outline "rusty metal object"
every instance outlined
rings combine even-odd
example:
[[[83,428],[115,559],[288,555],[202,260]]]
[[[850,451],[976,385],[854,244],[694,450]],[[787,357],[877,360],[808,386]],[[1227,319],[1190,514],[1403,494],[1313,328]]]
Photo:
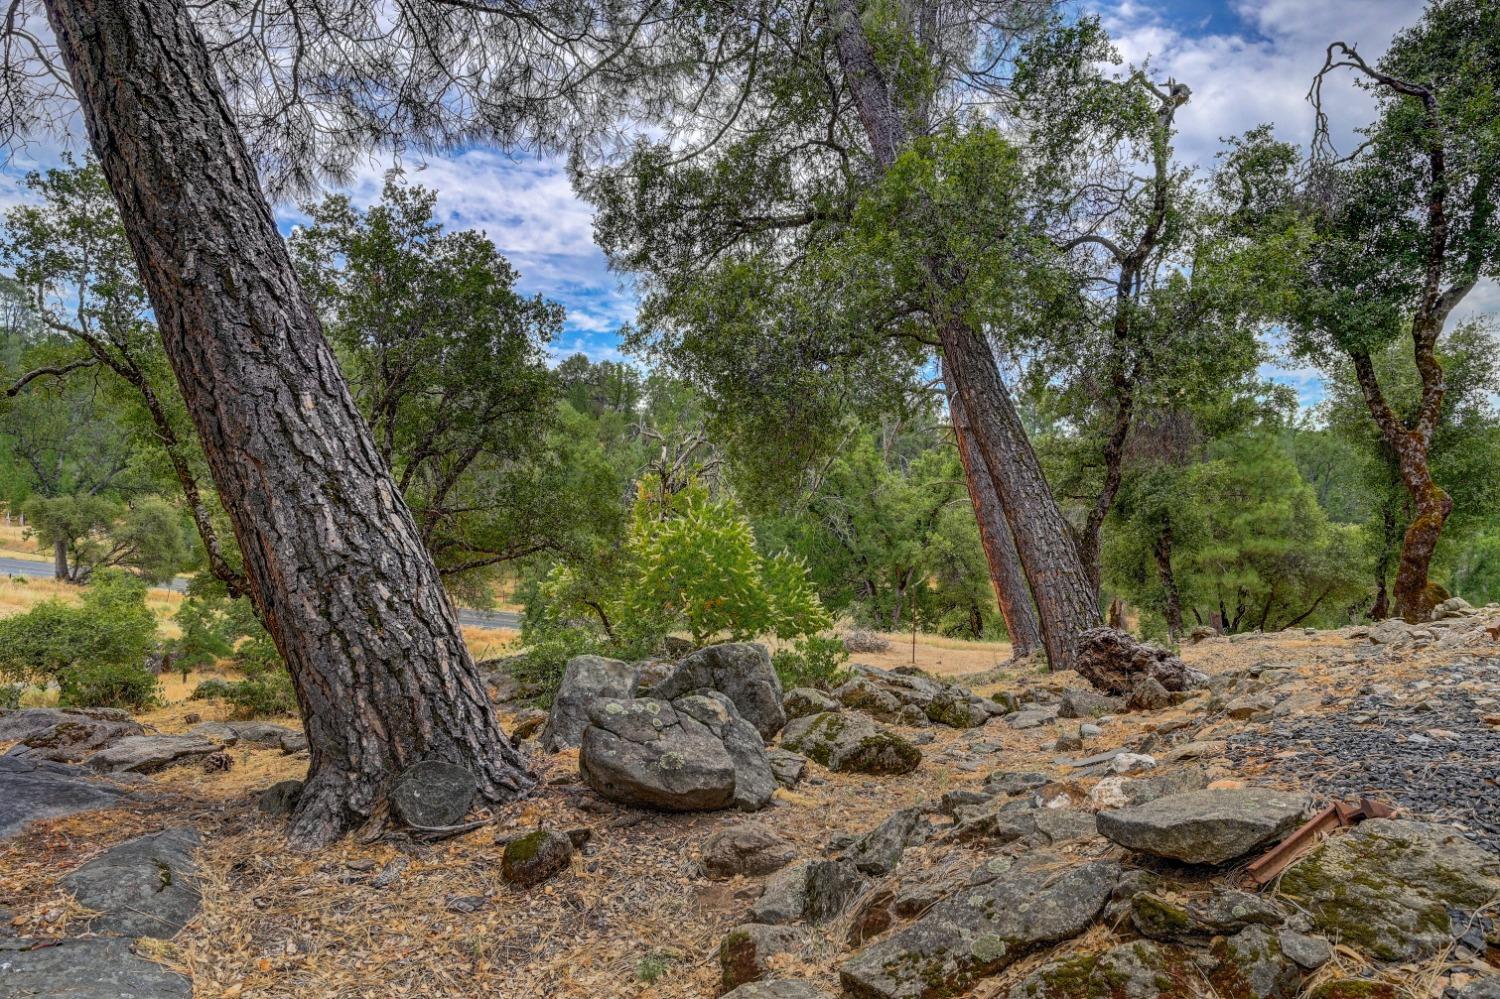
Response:
[[[1396,814],[1391,807],[1363,796],[1356,805],[1336,801],[1321,810],[1276,846],[1265,853],[1248,867],[1248,873],[1258,885],[1268,884],[1284,871],[1295,860],[1318,843],[1322,838],[1336,829],[1351,826],[1368,818],[1385,818]]]

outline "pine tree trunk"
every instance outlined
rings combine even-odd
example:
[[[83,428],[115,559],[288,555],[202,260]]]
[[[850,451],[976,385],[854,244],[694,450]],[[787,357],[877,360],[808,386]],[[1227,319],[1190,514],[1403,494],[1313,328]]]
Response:
[[[487,801],[505,801],[533,784],[522,759],[505,740],[462,639],[456,617],[413,521],[357,410],[313,311],[295,279],[292,263],[184,0],[47,0],[46,6],[95,150],[121,211],[176,376],[241,549],[250,593],[292,675],[311,749],[309,779],[292,822],[291,839],[299,847],[321,846],[378,812],[390,779],[421,759],[440,758],[469,768]]]
[[[1007,519],[1036,607],[1043,642],[1052,670],[1064,670],[1072,667],[1077,636],[1100,623],[1095,592],[1079,558],[1070,529],[1054,499],[984,337],[958,320],[941,323],[940,334],[945,364],[972,429],[975,446],[987,467]]]
[[[1000,500],[982,457],[976,454],[972,430],[950,381],[945,376],[945,385],[956,442],[997,600],[1010,637],[1014,658],[1026,657],[1041,646],[1040,630],[1015,543]]]

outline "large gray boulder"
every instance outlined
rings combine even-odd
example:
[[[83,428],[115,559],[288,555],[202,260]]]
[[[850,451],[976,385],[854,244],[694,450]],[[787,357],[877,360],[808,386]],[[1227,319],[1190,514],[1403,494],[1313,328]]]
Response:
[[[190,763],[220,751],[220,744],[201,737],[189,735],[126,736],[89,757],[88,765],[96,770],[107,772],[153,773],[174,766]]]
[[[91,753],[127,736],[143,735],[145,730],[126,713],[115,709],[31,708],[0,714],[0,742],[19,741],[20,745],[13,748],[12,754],[28,758],[61,762],[78,762]]]
[[[1194,864],[1217,864],[1232,860],[1289,832],[1306,817],[1311,802],[1306,795],[1263,788],[1239,788],[1235,789],[1205,789],[1162,797],[1138,806],[1100,812],[1097,817],[1098,832],[1121,846],[1155,856]]]
[[[848,994],[866,999],[920,999],[963,994],[977,979],[992,976],[1028,954],[1081,933],[1101,914],[1122,874],[1118,865],[1104,861],[1070,865],[1063,856],[1037,850],[1018,859],[996,857],[974,872],[968,885],[933,905],[919,920],[862,949],[839,967],[841,980]]]
[[[1331,837],[1283,874],[1279,891],[1311,916],[1315,929],[1384,961],[1421,961],[1443,950],[1463,931],[1476,911],[1500,896],[1500,857],[1474,844],[1452,827],[1404,820],[1370,819],[1344,835]]]
[[[27,822],[113,806],[128,794],[125,790],[100,780],[83,768],[52,762],[8,755],[0,757],[0,840],[19,833]]]
[[[193,990],[191,980],[132,952],[130,939],[99,937],[40,942],[36,949],[0,948],[0,997],[65,999],[191,999]]]
[[[83,905],[100,913],[87,924],[91,932],[128,936],[173,937],[198,910],[200,902],[198,869],[193,854],[201,844],[197,831],[183,826],[125,841],[63,878],[60,883]]]
[[[724,696],[689,695],[671,703],[654,698],[608,699],[595,703],[590,712],[591,724],[584,730],[578,763],[583,781],[604,797],[623,803],[672,811],[698,811],[737,807],[749,811],[765,806],[777,786],[764,746],[755,728],[737,714],[733,704]]]
[[[749,643],[726,643],[703,648],[681,660],[672,674],[650,690],[652,697],[670,701],[689,694],[717,691],[732,701],[739,715],[755,727],[763,740],[770,741],[788,721],[782,702],[782,688],[765,645]]]
[[[637,672],[635,666],[621,661],[593,655],[577,656],[568,661],[540,740],[544,750],[552,752],[579,746],[590,719],[590,708],[601,700],[631,698]]]
[[[833,771],[885,775],[898,775],[913,772],[921,762],[922,752],[907,740],[883,728],[867,717],[857,712],[819,713],[798,719],[788,725],[782,739],[782,747],[798,752]]]

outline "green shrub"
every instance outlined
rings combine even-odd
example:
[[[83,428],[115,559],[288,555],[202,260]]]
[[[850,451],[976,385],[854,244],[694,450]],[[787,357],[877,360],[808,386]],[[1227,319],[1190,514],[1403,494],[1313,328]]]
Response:
[[[56,678],[60,689],[59,704],[66,707],[107,707],[138,711],[160,705],[159,680],[142,663],[95,663],[79,664],[60,671]]]
[[[268,670],[252,674],[244,679],[229,683],[223,697],[232,707],[231,716],[242,719],[293,715],[298,713],[298,706],[290,677],[283,670]]]
[[[220,679],[208,679],[199,683],[190,696],[190,700],[224,699],[228,697],[230,682]]]
[[[810,635],[797,641],[793,648],[783,648],[775,653],[772,662],[784,689],[799,687],[810,687],[830,690],[848,680],[849,674],[843,667],[849,656],[841,639],[831,636]]]
[[[145,603],[146,587],[142,582],[122,572],[115,570],[100,572],[92,584],[83,590],[81,607],[56,599],[47,600],[25,613],[0,620],[0,675],[18,682],[62,684],[62,673],[82,667],[95,670],[107,667],[136,668],[147,675],[143,664],[155,641],[156,619]]]
[[[19,708],[21,696],[24,689],[21,684],[2,684],[0,688],[0,710],[14,710]]]

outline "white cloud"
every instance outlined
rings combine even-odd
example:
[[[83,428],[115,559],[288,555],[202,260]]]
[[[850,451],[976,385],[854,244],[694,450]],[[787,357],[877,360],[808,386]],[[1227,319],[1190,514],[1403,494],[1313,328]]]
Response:
[[[1224,138],[1264,122],[1273,123],[1280,137],[1305,144],[1312,135],[1313,111],[1305,98],[1330,42],[1343,39],[1372,59],[1384,51],[1395,31],[1414,20],[1421,8],[1412,0],[1229,0],[1229,6],[1245,25],[1243,32],[1198,34],[1190,22],[1167,22],[1155,8],[1129,0],[1106,3],[1091,4],[1099,12],[1125,59],[1138,65],[1149,56],[1158,76],[1171,76],[1193,88],[1192,101],[1178,114],[1180,154],[1207,166]],[[1346,73],[1325,88],[1335,138],[1347,140],[1355,126],[1369,119],[1371,97],[1353,86]]]

